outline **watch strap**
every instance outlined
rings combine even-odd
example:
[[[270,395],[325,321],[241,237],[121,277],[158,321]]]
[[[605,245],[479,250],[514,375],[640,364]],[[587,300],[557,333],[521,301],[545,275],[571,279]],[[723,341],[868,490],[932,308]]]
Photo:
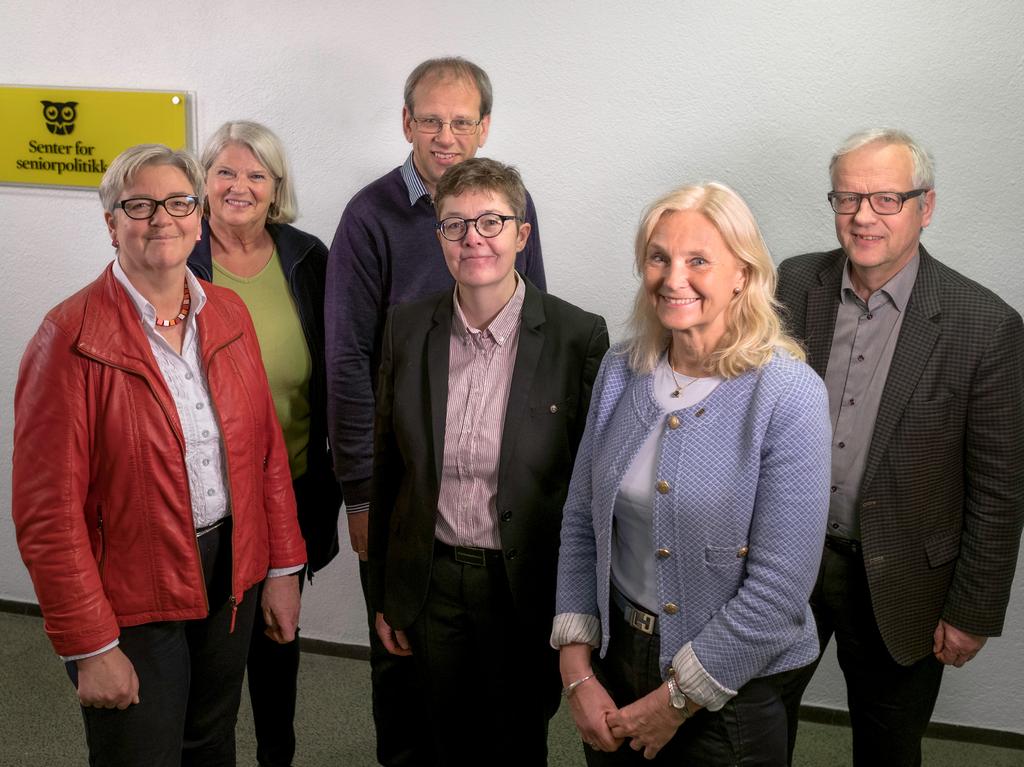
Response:
[[[684,721],[692,716],[692,714],[688,707],[688,699],[684,692],[680,689],[673,674],[671,674],[666,681],[669,695],[669,705],[681,715]]]

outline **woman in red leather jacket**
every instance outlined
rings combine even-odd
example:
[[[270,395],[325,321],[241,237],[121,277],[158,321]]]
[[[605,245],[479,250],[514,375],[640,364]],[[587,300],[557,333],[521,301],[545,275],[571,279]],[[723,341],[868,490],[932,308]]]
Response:
[[[189,154],[158,145],[139,145],[120,154],[106,171],[99,192],[116,258],[95,281],[50,311],[28,346],[21,364],[15,398],[13,513],[21,553],[33,580],[48,634],[79,692],[92,764],[141,765],[234,764],[234,729],[251,627],[256,609],[255,586],[266,579],[261,606],[269,636],[283,642],[293,638],[298,619],[298,573],[305,560],[287,459],[252,322],[237,295],[192,277],[185,263],[200,233],[201,168]]]

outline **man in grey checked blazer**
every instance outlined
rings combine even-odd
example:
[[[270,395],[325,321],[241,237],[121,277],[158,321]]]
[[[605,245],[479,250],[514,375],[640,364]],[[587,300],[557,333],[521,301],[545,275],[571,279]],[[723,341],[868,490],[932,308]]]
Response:
[[[930,718],[945,665],[961,666],[973,658],[989,636],[1000,635],[1012,583],[1024,514],[1024,329],[1020,315],[993,293],[932,258],[918,240],[935,207],[933,168],[929,154],[903,132],[880,129],[855,134],[832,156],[832,203],[840,249],[794,257],[780,265],[778,293],[790,331],[807,345],[809,363],[826,381],[833,425],[831,502],[824,558],[811,600],[823,649],[834,633],[839,661],[846,680],[853,735],[855,765],[920,765],[920,741]],[[795,674],[785,699],[790,713],[790,754],[796,734],[796,710],[816,663]]]

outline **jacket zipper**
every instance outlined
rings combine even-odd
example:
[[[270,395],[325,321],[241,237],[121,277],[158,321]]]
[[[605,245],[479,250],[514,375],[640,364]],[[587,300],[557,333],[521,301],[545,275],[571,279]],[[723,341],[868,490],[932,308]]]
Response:
[[[103,518],[102,505],[97,503],[97,528],[100,546],[100,554],[98,566],[101,580],[103,580],[105,573],[106,550],[105,535],[103,527]]]
[[[229,628],[229,635],[234,633],[236,622],[238,606],[238,601],[235,595],[236,589],[236,575],[235,560],[236,556],[235,533],[235,526],[232,518],[231,533],[231,592],[229,596],[229,602],[232,610]],[[204,366],[204,361],[200,359],[200,365],[204,367],[204,373],[209,382],[209,369],[215,355],[224,349],[230,344],[241,338],[241,332],[237,336],[211,350]],[[223,461],[224,473],[229,497],[233,500],[230,488],[230,480],[231,474],[226,443],[224,444],[223,455]],[[210,398],[214,416],[220,428],[219,409],[213,399],[213,394],[211,389]],[[221,427],[221,441],[225,442],[224,432]],[[208,614],[210,609],[208,596],[207,598]]]
[[[167,408],[157,389],[147,375],[141,371],[116,364],[96,354],[87,348],[78,347],[85,355],[108,367],[143,379],[163,412],[180,446],[183,456],[185,452],[185,443],[183,434],[180,427],[176,428],[177,412],[171,413]]]

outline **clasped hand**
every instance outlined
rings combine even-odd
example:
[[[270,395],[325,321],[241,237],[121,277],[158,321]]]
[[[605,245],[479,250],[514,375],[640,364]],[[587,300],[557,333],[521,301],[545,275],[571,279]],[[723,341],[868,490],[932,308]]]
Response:
[[[616,707],[604,686],[595,678],[576,689],[569,700],[572,716],[584,742],[595,750],[612,752],[617,750],[625,739],[629,739],[631,749],[642,751],[645,759],[653,759],[675,733],[684,720],[668,703],[667,689],[662,685],[636,701],[620,709]]]

